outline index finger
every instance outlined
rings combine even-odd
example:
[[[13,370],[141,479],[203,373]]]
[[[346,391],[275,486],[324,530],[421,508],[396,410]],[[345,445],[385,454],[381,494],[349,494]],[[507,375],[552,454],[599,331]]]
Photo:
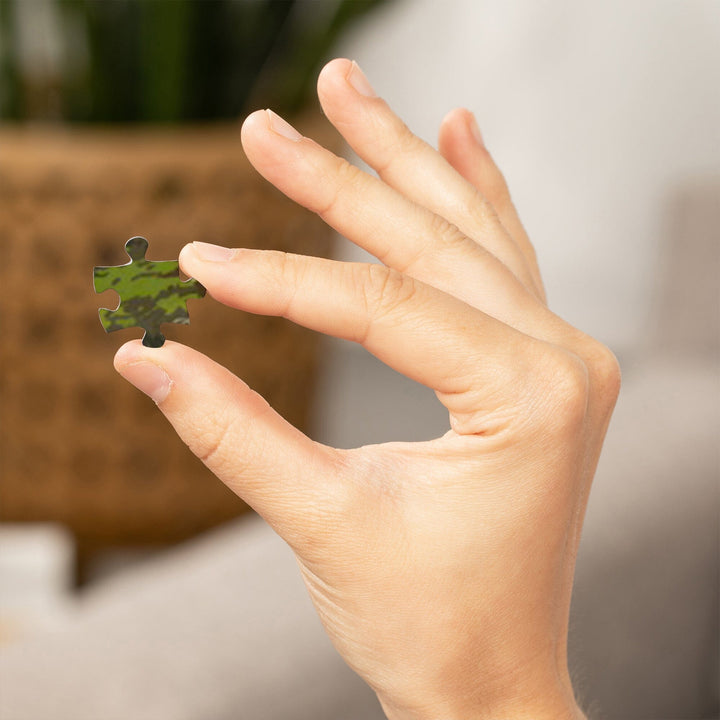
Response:
[[[534,374],[536,350],[545,343],[530,337],[453,297],[415,279],[378,264],[348,263],[271,251],[233,250],[194,243],[182,249],[180,260],[184,272],[199,280],[213,297],[227,305],[251,312],[282,316],[314,330],[357,342],[394,369],[435,390],[456,421],[472,405],[473,416],[488,422],[499,409],[506,420],[508,406],[516,404]]]

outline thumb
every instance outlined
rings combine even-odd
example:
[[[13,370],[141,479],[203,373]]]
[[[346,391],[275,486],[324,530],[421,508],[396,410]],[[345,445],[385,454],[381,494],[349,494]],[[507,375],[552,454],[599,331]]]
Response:
[[[132,341],[119,348],[114,360],[115,368],[127,380],[152,398],[186,444],[225,484],[258,512],[292,545],[302,539],[292,535],[312,533],[313,514],[322,523],[332,509],[334,491],[340,491],[336,451],[313,441],[278,415],[262,397],[226,369],[200,353],[182,345],[167,341],[162,348],[147,348],[138,341]]]

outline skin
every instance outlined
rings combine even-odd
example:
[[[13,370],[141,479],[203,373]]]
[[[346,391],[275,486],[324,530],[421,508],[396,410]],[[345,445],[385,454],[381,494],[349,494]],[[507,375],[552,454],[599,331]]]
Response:
[[[460,108],[448,113],[439,130],[439,152],[414,136],[371,87],[355,64],[340,58],[329,63],[319,76],[318,93],[325,114],[359,156],[377,171],[378,177],[365,173],[299,134],[273,113],[261,110],[247,117],[242,129],[242,146],[260,175],[381,260],[382,264],[346,263],[269,251],[218,248],[194,242],[180,256],[182,271],[199,280],[216,300],[244,311],[285,317],[317,331],[358,342],[390,366],[433,389],[449,413],[449,432],[432,442],[382,444],[343,451],[318,444],[287,423],[239,379],[203,355],[173,342],[154,350],[134,341],[119,349],[114,365],[128,380],[150,395],[190,448],[226,484],[260,513],[294,550],[305,583],[329,636],[347,663],[372,686],[390,720],[582,718],[568,676],[566,648],[569,605],[577,550],[590,485],[620,383],[618,364],[608,348],[562,321],[547,308],[535,255],[510,198],[505,181],[481,139],[472,114]]]

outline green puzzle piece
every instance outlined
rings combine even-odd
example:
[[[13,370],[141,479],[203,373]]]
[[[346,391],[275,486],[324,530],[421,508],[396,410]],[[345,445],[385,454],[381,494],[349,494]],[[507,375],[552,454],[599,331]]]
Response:
[[[160,331],[160,325],[164,323],[190,324],[186,303],[187,299],[204,297],[206,290],[200,283],[192,279],[182,282],[179,277],[179,263],[175,261],[149,261],[144,258],[148,248],[148,241],[142,237],[133,237],[125,244],[125,250],[132,260],[123,266],[95,267],[93,271],[94,287],[97,293],[113,288],[120,296],[120,304],[116,310],[101,308],[99,312],[100,321],[107,332],[133,327],[142,327],[145,331],[142,344],[149,347],[161,347],[166,340]]]

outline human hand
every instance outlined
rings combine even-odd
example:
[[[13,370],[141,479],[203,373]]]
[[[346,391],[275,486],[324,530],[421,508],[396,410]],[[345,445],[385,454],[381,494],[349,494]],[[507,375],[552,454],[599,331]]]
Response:
[[[250,161],[267,180],[379,259],[383,264],[346,263],[269,251],[231,250],[195,243],[183,248],[180,265],[219,301],[242,310],[285,317],[312,329],[358,342],[390,366],[433,389],[449,412],[450,430],[433,442],[383,444],[342,451],[317,444],[286,422],[240,380],[205,356],[172,342],[157,350],[132,341],[117,351],[116,369],[154,399],[186,443],[220,479],[257,510],[292,547],[314,604],[331,639],[348,664],[372,686],[389,718],[534,718],[580,718],[567,671],[566,636],[574,566],[590,485],[619,386],[619,368],[609,349],[565,323],[547,309],[535,257],[502,178],[467,111],[453,110],[441,124],[438,152],[411,134],[349,60],[334,60],[321,73],[317,90],[326,115],[362,159],[378,171],[379,179],[362,172],[295,131],[275,114],[260,110],[246,119],[241,138]]]

